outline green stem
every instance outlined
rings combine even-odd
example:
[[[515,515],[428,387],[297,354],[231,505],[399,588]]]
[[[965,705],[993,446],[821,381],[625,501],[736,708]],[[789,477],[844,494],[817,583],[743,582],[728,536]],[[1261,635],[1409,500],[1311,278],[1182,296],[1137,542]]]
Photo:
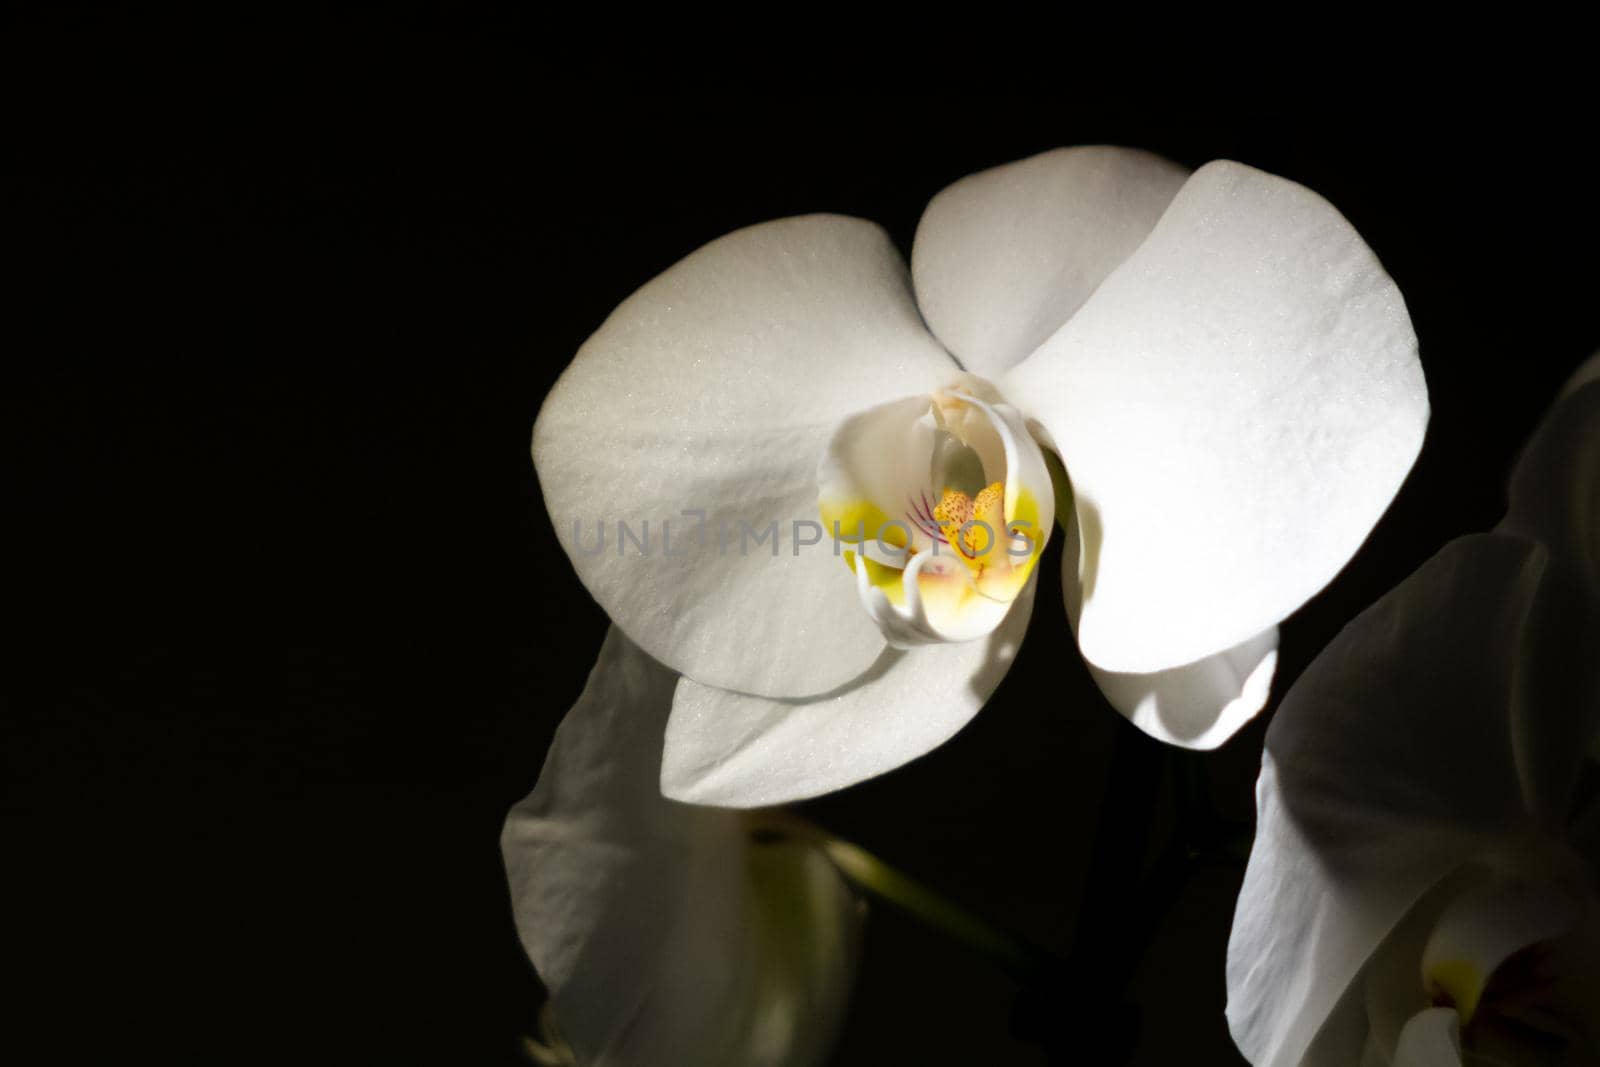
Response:
[[[847,881],[859,889],[895,907],[983,955],[1018,979],[1027,979],[1061,964],[1051,952],[998,928],[854,844],[838,838],[810,822],[788,812],[770,811],[753,816],[752,828],[759,833],[800,841],[818,849]]]

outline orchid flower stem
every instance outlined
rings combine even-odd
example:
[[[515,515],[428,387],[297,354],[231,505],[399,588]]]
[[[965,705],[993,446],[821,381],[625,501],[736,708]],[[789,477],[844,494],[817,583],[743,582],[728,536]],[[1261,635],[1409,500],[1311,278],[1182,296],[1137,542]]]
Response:
[[[998,928],[854,844],[839,839],[818,826],[788,812],[770,811],[756,816],[753,827],[758,834],[803,842],[817,848],[849,883],[861,891],[891,905],[980,954],[1019,980],[1028,980],[1063,965],[1051,952]]]

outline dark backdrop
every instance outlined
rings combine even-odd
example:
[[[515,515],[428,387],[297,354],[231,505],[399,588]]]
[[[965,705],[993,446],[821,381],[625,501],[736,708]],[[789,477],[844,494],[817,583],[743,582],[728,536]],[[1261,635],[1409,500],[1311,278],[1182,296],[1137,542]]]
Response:
[[[511,1064],[540,992],[514,936],[496,842],[503,811],[532,787],[555,725],[580,689],[607,624],[552,544],[526,445],[539,400],[588,332],[639,284],[714,235],[771,216],[830,210],[879,220],[907,252],[923,203],[962,174],[1061,144],[1109,142],[1148,147],[1189,165],[1228,156],[1309,184],[1346,212],[1401,284],[1419,333],[1435,411],[1421,462],[1367,546],[1335,584],[1285,624],[1277,696],[1342,624],[1453,536],[1494,524],[1514,453],[1565,374],[1600,343],[1592,253],[1600,234],[1591,177],[1549,101],[1388,100],[1309,111],[1276,85],[1245,103],[1175,91],[1147,101],[1062,86],[1000,98],[960,95],[767,99],[733,83],[686,95],[543,75],[514,48],[349,49],[248,64],[225,55],[182,70],[135,49],[74,50],[14,67],[2,242],[10,266],[7,525],[19,584],[6,741],[8,960],[19,978],[8,1041],[45,1041],[53,1062],[256,1060]],[[1045,1045],[1094,1048],[1081,1062],[1235,1062],[1222,1017],[1222,954],[1241,865],[1220,848],[1174,864],[1166,843],[1226,840],[1207,827],[1247,823],[1265,716],[1215,755],[1178,759],[1126,727],[1088,683],[1048,580],[1018,664],[979,719],[942,749],[894,773],[807,806],[812,816],[967,904],[1070,956],[1078,980],[1020,997],[1013,981],[889,910],[875,912],[838,1063],[1043,1063]]]

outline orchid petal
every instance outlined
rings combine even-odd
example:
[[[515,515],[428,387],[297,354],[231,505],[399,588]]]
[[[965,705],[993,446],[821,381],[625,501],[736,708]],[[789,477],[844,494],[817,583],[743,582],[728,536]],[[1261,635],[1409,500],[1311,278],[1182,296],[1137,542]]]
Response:
[[[1522,807],[1509,711],[1519,682],[1513,658],[1546,566],[1544,550],[1522,538],[1490,533],[1457,540],[1343,630],[1290,690],[1269,729],[1258,787],[1258,832],[1238,903],[1228,954],[1229,1023],[1236,1042],[1256,1067],[1290,1067],[1296,1063],[1376,947],[1424,893],[1514,821]]]
[[[1232,162],[1201,167],[1186,183],[1141,247],[1108,277],[1074,316],[999,383],[1054,439],[1072,482],[1084,541],[1079,644],[1088,660],[1108,672],[1149,673],[1187,664],[1244,643],[1276,624],[1323,587],[1355,552],[1400,486],[1420,447],[1429,408],[1414,336],[1400,293],[1356,232],[1327,202],[1299,185]]]
[[[851,578],[828,551],[804,550],[799,523],[816,521],[818,463],[833,427],[849,413],[893,397],[930,391],[957,368],[921,325],[904,264],[882,229],[863,220],[811,215],[765,223],[727,235],[688,256],[628,298],[584,345],[545,401],[534,430],[533,454],[555,531],[585,586],[614,621],[662,664],[704,683],[771,695],[796,696],[825,692],[862,673],[882,652],[882,638],[854,604]],[[593,553],[597,524],[627,523],[635,535],[648,520],[655,549],[648,557],[618,537]],[[662,523],[670,523],[671,559],[662,546]]]
[[[995,375],[1021,361],[1074,314],[1104,278],[1143,241],[1187,176],[1187,169],[1145,151],[1105,146],[1084,146],[1056,150],[970,175],[936,194],[922,215],[913,244],[912,268],[918,302],[932,331],[969,371]]]
[[[1195,750],[1211,750],[1228,740],[1266,705],[1277,663],[1278,631],[1275,627],[1233,648],[1186,665],[1148,674],[1119,674],[1088,665],[1092,677],[1111,705],[1148,735],[1164,742]]]
[[[1164,742],[1196,750],[1211,750],[1229,739],[1266,705],[1277,663],[1278,630],[1274,627],[1235,647],[1190,664],[1145,674],[1109,672],[1087,662],[1089,673],[1109,703],[1145,733]],[[1062,571],[1063,598],[1070,624],[1077,630],[1082,604],[1079,560],[1081,537],[1076,521],[1070,521],[1066,531]]]
[[[977,714],[1001,680],[1019,648],[1031,612],[1034,586],[1030,581],[1001,626],[985,640],[887,651],[873,668],[837,693],[810,700],[778,701],[703,686],[687,678],[679,683],[666,733],[660,788],[666,796],[699,804],[745,807],[782,803],[837,790],[901,766],[945,742]]]
[[[583,1064],[623,1066],[668,1063],[777,1067],[823,1063],[850,988],[860,916],[859,903],[823,857],[803,846],[756,844],[738,814],[677,804],[661,797],[657,788],[661,741],[676,676],[648,658],[613,626],[583,694],[559,728],[535,790],[509,813],[502,840],[517,925],[526,950],[551,994],[556,1022]]]

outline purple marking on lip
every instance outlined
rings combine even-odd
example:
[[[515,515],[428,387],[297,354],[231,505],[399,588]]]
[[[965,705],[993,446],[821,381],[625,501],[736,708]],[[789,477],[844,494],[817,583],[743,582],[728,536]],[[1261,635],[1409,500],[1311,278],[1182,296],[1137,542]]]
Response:
[[[923,532],[940,543],[948,546],[949,542],[942,533],[931,513],[931,509],[928,504],[926,493],[921,493],[921,505],[908,494],[908,502],[911,510],[907,512],[907,517]]]

